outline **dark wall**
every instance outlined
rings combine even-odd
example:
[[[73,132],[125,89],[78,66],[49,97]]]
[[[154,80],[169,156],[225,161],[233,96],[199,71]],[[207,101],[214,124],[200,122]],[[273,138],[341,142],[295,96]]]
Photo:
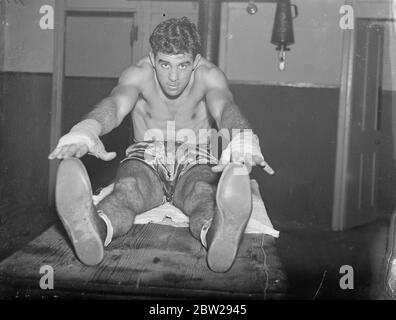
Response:
[[[263,154],[277,173],[273,176],[269,176],[262,171],[256,169],[252,172],[259,182],[268,211],[272,219],[281,223],[293,223],[312,224],[327,227],[331,224],[335,166],[339,90],[335,88],[305,88],[278,86],[246,85],[233,85],[232,88],[236,101],[250,121],[260,137]],[[388,214],[392,212],[394,206],[396,190],[396,174],[394,158],[394,137],[392,131],[392,109],[396,100],[396,92],[384,91],[381,100],[381,117],[382,121],[381,136],[381,143],[379,156],[378,199],[378,214]]]
[[[270,217],[275,221],[286,223],[298,223],[330,226],[335,162],[337,117],[338,103],[338,89],[320,88],[304,88],[280,86],[246,85],[233,85],[232,88],[236,101],[252,124],[260,138],[264,156],[276,173],[272,176],[267,175],[261,170],[255,169],[254,173],[259,183]]]
[[[26,242],[36,236],[52,223],[54,216],[47,206],[48,182],[48,161],[47,157],[49,149],[51,87],[51,76],[44,74],[12,73],[2,73],[1,77],[3,81],[0,105],[0,152],[1,156],[0,177],[0,258]]]
[[[46,203],[48,186],[48,162],[47,155],[49,148],[50,120],[51,77],[47,75],[36,75],[20,73],[5,73],[3,89],[2,124],[2,137],[1,141],[3,164],[1,171],[3,183],[7,182],[6,187],[2,191],[1,197],[6,199],[10,202],[29,205]]]

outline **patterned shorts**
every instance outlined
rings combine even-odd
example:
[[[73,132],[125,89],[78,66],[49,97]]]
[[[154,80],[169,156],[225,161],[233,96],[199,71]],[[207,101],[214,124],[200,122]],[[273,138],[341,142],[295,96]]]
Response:
[[[210,144],[200,145],[194,145],[181,142],[167,141],[144,141],[140,142],[136,142],[126,149],[126,158],[121,161],[122,163],[128,160],[138,160],[143,162],[150,166],[158,176],[161,182],[162,187],[167,201],[172,201],[175,186],[178,180],[190,169],[196,165],[203,164],[213,166],[218,163],[218,159],[210,154]]]

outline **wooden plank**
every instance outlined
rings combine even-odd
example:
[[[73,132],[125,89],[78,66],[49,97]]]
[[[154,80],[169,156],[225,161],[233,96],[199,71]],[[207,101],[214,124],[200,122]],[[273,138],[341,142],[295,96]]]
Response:
[[[47,290],[45,293],[39,288],[40,266],[49,265],[54,269],[54,285],[58,295],[65,296],[73,293],[78,296],[82,294],[93,295],[103,292],[110,295],[131,296],[149,296],[173,298],[215,298],[278,299],[284,295],[287,285],[287,280],[275,248],[273,238],[269,236],[248,234],[244,237],[238,256],[233,267],[226,273],[215,273],[209,270],[206,263],[206,252],[199,242],[191,236],[188,229],[150,224],[148,225],[135,225],[127,235],[117,239],[109,246],[104,259],[98,266],[91,267],[82,265],[76,258],[62,230],[56,227],[52,227],[21,250],[0,263],[0,279],[4,286],[17,288],[13,292],[35,292],[40,295],[53,294]]]
[[[55,215],[45,207],[41,207],[36,205],[12,204],[6,205],[0,205],[0,261],[14,252],[21,248],[51,226],[54,222]]]

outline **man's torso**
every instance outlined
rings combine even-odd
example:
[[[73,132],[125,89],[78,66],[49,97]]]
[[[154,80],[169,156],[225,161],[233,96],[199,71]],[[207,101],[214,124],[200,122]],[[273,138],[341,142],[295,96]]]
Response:
[[[175,99],[168,99],[161,90],[155,76],[155,72],[150,63],[148,57],[141,60],[138,65],[144,65],[143,67],[148,69],[149,76],[147,81],[142,84],[142,89],[137,102],[131,113],[133,124],[135,141],[144,141],[146,133],[151,129],[161,129],[163,140],[176,140],[176,133],[182,129],[190,129],[196,134],[197,144],[200,140],[199,135],[205,132],[212,127],[213,120],[207,109],[205,101],[205,90],[204,85],[195,74],[199,68],[213,66],[206,60],[202,58],[193,72],[187,86],[180,96]],[[161,137],[156,138],[161,140]]]

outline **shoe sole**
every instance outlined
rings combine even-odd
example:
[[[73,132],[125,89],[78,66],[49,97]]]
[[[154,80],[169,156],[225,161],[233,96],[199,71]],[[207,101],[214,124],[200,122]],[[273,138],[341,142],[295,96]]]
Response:
[[[248,171],[244,165],[232,163],[226,167],[219,181],[216,196],[218,212],[214,219],[213,227],[215,228],[208,252],[207,257],[208,266],[212,271],[219,272],[226,272],[232,267],[238,252],[239,245],[252,211],[252,198],[250,180]]]
[[[63,160],[59,165],[57,173],[56,190],[56,206],[59,217],[63,224],[75,250],[77,256],[81,262],[87,265],[96,265],[102,261],[104,254],[104,247],[95,223],[94,216],[96,212],[92,202],[92,191],[90,181],[86,169],[79,159],[72,158]]]

